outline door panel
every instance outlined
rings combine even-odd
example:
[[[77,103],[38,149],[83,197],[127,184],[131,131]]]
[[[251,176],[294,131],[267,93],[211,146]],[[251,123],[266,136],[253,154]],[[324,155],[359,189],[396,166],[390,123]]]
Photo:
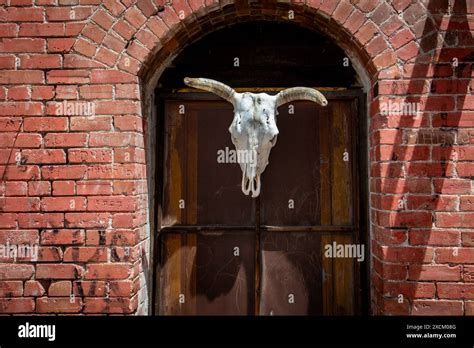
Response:
[[[160,302],[159,313],[169,315],[189,315],[196,314],[196,263],[197,237],[195,233],[178,232],[176,233],[165,233],[160,235],[162,249],[161,250],[161,261],[159,297]]]
[[[255,263],[255,232],[239,231],[237,232],[176,232],[162,234],[162,280],[160,290],[161,298],[160,313],[168,315],[249,315],[254,313]]]
[[[234,149],[228,130],[233,114],[231,105],[221,100],[178,100],[165,102],[164,112],[165,124],[162,213],[159,237],[161,248],[160,264],[159,313],[169,315],[338,315],[355,313],[358,279],[354,258],[327,258],[324,253],[327,245],[356,243],[359,239],[356,152],[355,148],[357,99],[331,98],[326,109],[309,102],[295,102],[293,115],[287,105],[280,107],[277,122],[280,132],[276,146],[271,151],[268,165],[262,177],[262,192],[257,200],[241,193],[241,170],[237,163],[218,163],[218,150]]]
[[[354,305],[356,286],[354,276],[354,260],[350,258],[331,258],[322,256],[323,270],[323,315],[350,315],[354,314]],[[353,234],[344,234],[331,233],[322,235],[321,247],[324,254],[326,245],[343,244],[347,244],[354,243],[354,238]]]
[[[185,144],[185,123],[186,119],[178,113],[178,107],[167,104],[164,111],[167,116],[165,121],[164,144],[164,170],[162,183],[163,187],[162,209],[163,215],[161,223],[162,227],[186,223],[184,212],[180,207],[180,200],[185,199],[186,176],[184,172],[185,170],[185,163],[184,159],[188,153]]]
[[[255,265],[254,261],[255,251],[255,234],[247,232],[240,231],[238,232],[226,232],[200,233],[198,239],[197,270],[197,312],[202,315],[248,315],[254,313],[254,301]]]
[[[314,103],[304,102],[296,102],[291,104],[294,108],[294,114],[289,113],[289,105],[280,108],[277,122],[280,133],[276,145],[271,151],[269,164],[262,177],[261,205],[262,209],[262,224],[276,226],[319,225],[352,225],[353,220],[352,173],[352,163],[351,159],[354,155],[351,130],[353,126],[354,105],[352,101],[334,100],[324,109]]]
[[[261,245],[262,263],[260,315],[323,315],[322,300],[322,275],[321,234],[315,233],[279,231],[280,232],[262,232],[262,241]]]
[[[330,107],[330,115],[329,130],[331,145],[330,164],[332,220],[330,225],[351,225],[353,222],[352,212],[353,212],[352,206],[353,202],[352,197],[352,167],[354,152],[351,145],[352,139],[351,134],[352,126],[350,117],[354,114],[348,101],[343,103],[332,103]]]
[[[313,233],[281,231],[277,232],[263,232],[261,245],[262,263],[260,315],[349,315],[354,313],[353,306],[354,302],[353,287],[353,260],[346,258],[326,258],[324,254],[326,245],[353,243],[352,234],[332,234],[327,232]]]
[[[272,148],[269,159],[269,164],[262,176],[262,187],[260,199],[261,203],[262,224],[275,226],[282,225],[320,225],[320,210],[319,187],[320,177],[319,154],[319,145],[315,140],[319,138],[319,130],[318,123],[321,115],[317,106],[311,103],[298,102],[291,104],[294,108],[294,114],[288,113],[289,105],[280,107],[277,122],[279,133],[276,145]]]

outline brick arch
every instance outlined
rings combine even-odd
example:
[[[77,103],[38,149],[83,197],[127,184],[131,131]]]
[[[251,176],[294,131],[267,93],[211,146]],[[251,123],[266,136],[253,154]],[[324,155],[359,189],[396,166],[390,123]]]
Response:
[[[292,0],[290,4],[286,1],[273,0],[249,4],[243,1],[192,0],[186,1],[175,1],[170,5],[165,5],[163,0],[140,0],[136,1],[104,1],[90,17],[91,21],[85,26],[73,45],[71,53],[79,55],[81,60],[94,62],[96,68],[110,69],[142,77],[146,79],[153,75],[153,71],[186,46],[206,33],[236,22],[256,19],[288,21],[288,11],[294,11],[294,21],[298,24],[324,33],[335,40],[352,58],[356,58],[360,74],[362,68],[366,70],[368,79],[373,83],[381,71],[393,69],[401,76],[396,60],[407,61],[413,58],[413,52],[418,52],[419,47],[415,42],[400,48],[416,36],[404,18],[400,18],[399,13],[407,7],[407,2],[381,3],[375,0],[326,1],[316,0]],[[407,26],[406,30],[399,31],[402,26]],[[397,30],[397,35],[389,37]],[[370,14],[370,21],[366,18]]]

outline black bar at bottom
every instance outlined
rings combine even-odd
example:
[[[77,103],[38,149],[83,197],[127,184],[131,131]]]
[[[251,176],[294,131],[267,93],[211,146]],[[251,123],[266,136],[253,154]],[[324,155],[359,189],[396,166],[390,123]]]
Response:
[[[13,316],[0,318],[0,346],[4,348],[13,345],[58,345],[67,346],[81,344],[106,345],[129,344],[133,347],[152,342],[158,345],[181,344],[191,345],[202,344],[285,344],[293,346],[297,344],[319,344],[340,345],[374,344],[378,346],[395,345],[437,346],[441,345],[474,347],[474,317],[294,317],[124,317],[120,316],[100,317],[30,317]],[[33,325],[55,325],[55,334],[54,341],[47,338],[19,337],[19,331],[29,329],[29,336],[46,328],[40,328]]]

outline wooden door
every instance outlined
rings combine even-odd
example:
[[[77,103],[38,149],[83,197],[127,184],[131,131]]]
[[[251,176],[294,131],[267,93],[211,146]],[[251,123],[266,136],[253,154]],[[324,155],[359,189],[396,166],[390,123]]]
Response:
[[[280,107],[277,123],[280,132],[277,142],[270,155],[270,162],[262,176],[262,190],[259,199],[252,199],[241,192],[241,170],[237,163],[217,163],[218,150],[234,149],[228,130],[233,114],[232,105],[203,93],[195,93],[192,101],[188,95],[163,100],[161,112],[164,129],[162,170],[160,179],[161,197],[158,238],[160,265],[156,298],[157,314],[172,315],[331,315],[357,313],[360,287],[359,266],[353,258],[329,258],[324,255],[326,245],[359,243],[360,237],[359,200],[357,154],[357,130],[358,98],[343,95],[328,96],[329,106],[324,108],[309,102],[297,102]]]

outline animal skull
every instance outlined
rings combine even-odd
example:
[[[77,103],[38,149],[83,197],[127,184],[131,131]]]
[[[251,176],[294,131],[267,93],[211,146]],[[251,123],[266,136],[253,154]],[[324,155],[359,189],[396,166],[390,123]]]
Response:
[[[248,196],[251,191],[254,198],[259,195],[261,186],[260,177],[268,164],[268,160],[271,149],[275,144],[279,132],[276,123],[276,108],[286,103],[297,100],[309,100],[324,106],[328,103],[325,97],[318,91],[312,88],[296,87],[284,90],[273,96],[265,93],[238,93],[230,87],[220,82],[211,79],[186,77],[184,81],[186,85],[213,93],[233,104],[234,108],[234,117],[229,129],[233,143],[238,153],[246,154],[245,158],[254,160],[239,161],[242,171],[242,192]]]

